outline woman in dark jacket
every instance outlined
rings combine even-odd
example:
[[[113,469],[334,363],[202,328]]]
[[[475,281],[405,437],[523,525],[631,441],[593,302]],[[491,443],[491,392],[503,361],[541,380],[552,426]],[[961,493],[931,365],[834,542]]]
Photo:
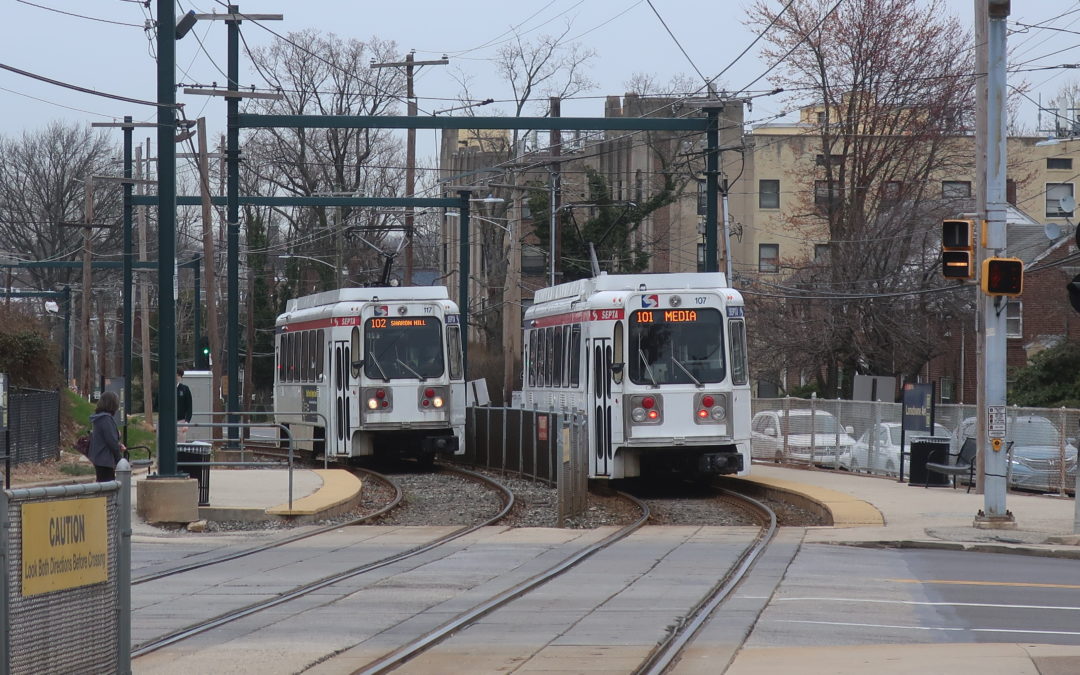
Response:
[[[120,435],[114,416],[119,408],[119,398],[115,392],[105,391],[100,397],[94,414],[90,415],[91,431],[88,458],[95,466],[97,482],[115,481],[115,468],[126,448],[120,441]]]

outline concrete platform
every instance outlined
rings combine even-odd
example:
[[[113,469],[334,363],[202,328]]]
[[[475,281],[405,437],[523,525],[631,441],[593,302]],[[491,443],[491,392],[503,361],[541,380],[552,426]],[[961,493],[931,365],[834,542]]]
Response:
[[[291,473],[286,469],[223,469],[211,468],[209,476],[209,505],[198,506],[198,519],[220,522],[254,522],[279,520],[294,523],[304,523],[345,513],[359,506],[363,482],[350,472],[339,469],[316,470],[306,469],[293,469]],[[144,474],[135,476],[134,496],[140,494],[139,482],[157,480]]]

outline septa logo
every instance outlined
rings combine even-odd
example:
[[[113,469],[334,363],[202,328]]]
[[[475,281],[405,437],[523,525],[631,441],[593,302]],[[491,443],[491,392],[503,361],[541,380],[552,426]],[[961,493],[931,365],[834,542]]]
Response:
[[[658,308],[659,302],[658,295],[654,294],[642,296],[642,308]]]
[[[384,306],[375,306],[375,316],[388,316],[388,306],[382,305]]]

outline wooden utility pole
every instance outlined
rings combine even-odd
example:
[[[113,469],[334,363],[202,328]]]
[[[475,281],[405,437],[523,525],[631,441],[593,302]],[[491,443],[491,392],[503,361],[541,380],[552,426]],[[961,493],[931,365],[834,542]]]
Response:
[[[550,131],[549,150],[552,161],[549,169],[550,173],[550,189],[549,210],[550,214],[549,251],[550,258],[549,285],[554,286],[561,277],[558,266],[560,260],[559,253],[561,246],[561,237],[558,225],[558,217],[560,192],[561,168],[559,161],[561,153],[561,133],[557,128]],[[561,99],[557,97],[549,97],[549,116],[553,118],[561,117]]]
[[[140,332],[142,375],[143,407],[146,423],[153,427],[154,423],[152,396],[153,386],[152,379],[150,345],[149,281],[144,274],[140,275],[139,292],[140,316]],[[136,213],[139,236],[139,262],[147,262],[147,235],[146,206],[139,206]],[[143,178],[143,166],[142,145],[135,147],[135,174],[137,179]],[[145,183],[137,180],[136,188],[140,197],[145,191]],[[147,138],[147,175],[149,172],[150,140]]]
[[[208,160],[209,160],[205,118],[199,117],[197,123],[197,133],[199,140],[199,160],[200,186],[203,226],[203,268],[207,315],[207,338],[210,351],[210,367],[212,374],[212,392],[216,394],[220,386],[221,368],[219,327],[217,313],[217,296],[214,240],[212,224],[213,216],[209,179]],[[215,411],[219,410],[217,396],[213,395]],[[197,298],[195,311],[201,311]]]
[[[376,63],[371,64],[371,68],[404,67],[406,72],[407,93],[407,115],[411,117],[416,116],[418,112],[414,89],[414,70],[415,66],[434,65],[446,65],[450,62],[445,56],[441,59],[426,61],[416,61],[412,52],[405,56],[404,62]],[[404,218],[405,234],[406,236],[404,286],[411,286],[414,264],[413,238],[414,234],[414,206],[406,206]],[[413,126],[407,129],[406,188],[406,197],[411,198],[415,195],[416,131]]]
[[[79,382],[79,392],[86,397],[93,391],[91,384],[91,359],[90,320],[92,288],[92,269],[91,236],[94,227],[108,227],[108,225],[94,224],[93,178],[90,174],[85,177],[84,222],[60,222],[60,226],[83,227],[83,247],[82,292],[80,324],[81,352]]]

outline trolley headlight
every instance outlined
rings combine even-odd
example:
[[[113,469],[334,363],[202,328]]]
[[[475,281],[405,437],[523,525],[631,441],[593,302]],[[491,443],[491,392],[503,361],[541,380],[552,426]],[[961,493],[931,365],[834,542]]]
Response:
[[[443,407],[444,401],[441,396],[436,396],[433,400],[434,407],[439,408]]]
[[[724,421],[726,417],[726,410],[721,406],[714,406],[711,410],[711,416],[713,420],[718,421]]]
[[[378,400],[374,398],[370,398],[367,402],[368,409],[374,410],[378,408],[379,404]]]
[[[646,417],[646,413],[645,408],[637,407],[632,409],[631,416],[634,422],[641,422],[645,421]]]

